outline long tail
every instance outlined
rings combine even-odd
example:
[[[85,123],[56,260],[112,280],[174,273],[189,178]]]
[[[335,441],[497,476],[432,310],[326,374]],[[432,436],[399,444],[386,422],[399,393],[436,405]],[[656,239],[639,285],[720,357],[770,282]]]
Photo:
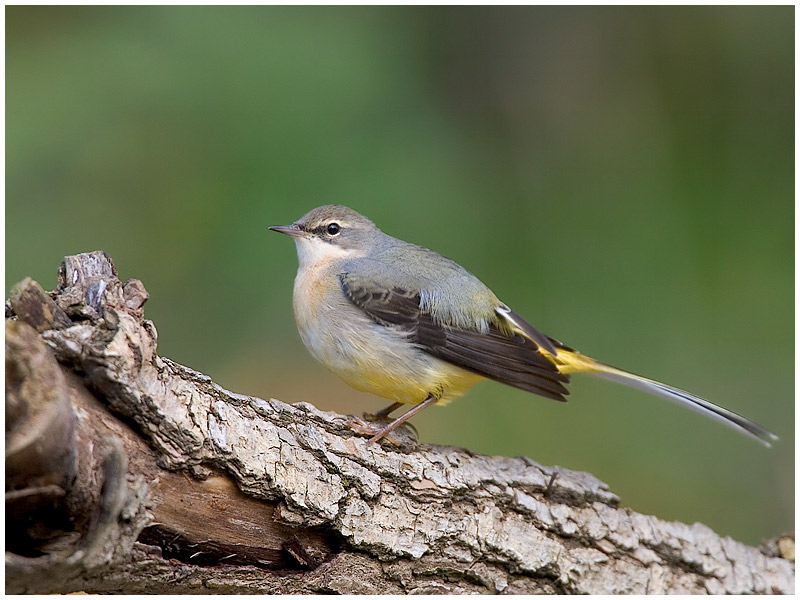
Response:
[[[750,437],[769,447],[778,437],[766,428],[740,415],[683,390],[607,365],[565,347],[559,347],[555,359],[562,373],[587,373],[653,394],[662,398],[668,399],[714,419],[741,433]]]

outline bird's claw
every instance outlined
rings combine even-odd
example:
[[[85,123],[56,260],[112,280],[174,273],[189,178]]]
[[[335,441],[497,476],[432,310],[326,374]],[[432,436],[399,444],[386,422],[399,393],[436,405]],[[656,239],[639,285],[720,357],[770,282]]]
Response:
[[[410,424],[405,424],[392,431],[386,431],[388,425],[392,423],[393,419],[388,419],[368,413],[364,413],[362,418],[349,414],[346,424],[349,428],[361,435],[370,436],[369,443],[374,443],[384,439],[388,441],[393,445],[397,447],[401,446],[408,442],[410,437],[412,441],[416,441],[417,437],[416,429]]]

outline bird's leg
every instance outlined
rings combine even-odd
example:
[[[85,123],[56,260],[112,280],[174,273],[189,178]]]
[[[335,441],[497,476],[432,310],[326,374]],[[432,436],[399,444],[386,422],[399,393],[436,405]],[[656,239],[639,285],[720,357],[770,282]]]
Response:
[[[395,402],[390,405],[378,411],[373,414],[368,413],[364,413],[363,416],[366,420],[371,421],[380,421],[385,420],[390,414],[398,409],[403,406],[403,403]]]
[[[407,412],[390,423],[378,431],[378,433],[369,439],[368,443],[374,443],[382,439],[413,416],[424,409],[436,403],[439,399],[435,396],[429,395],[427,399],[413,407]],[[387,415],[397,408],[393,405],[381,412],[387,411]]]

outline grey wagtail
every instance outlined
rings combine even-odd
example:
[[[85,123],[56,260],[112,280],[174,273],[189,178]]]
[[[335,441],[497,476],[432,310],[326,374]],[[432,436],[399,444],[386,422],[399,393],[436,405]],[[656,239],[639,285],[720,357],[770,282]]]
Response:
[[[416,406],[375,431],[370,443],[379,440],[429,405],[446,403],[467,391],[473,384],[487,378],[558,401],[564,401],[571,373],[587,373],[627,385],[678,403],[713,418],[769,446],[778,436],[751,420],[680,389],[603,364],[538,331],[504,303],[483,283],[461,266],[435,252],[384,234],[371,220],[346,206],[327,205],[313,209],[293,224],[268,228],[294,238],[300,263],[294,285],[293,303],[297,326],[304,345],[315,358],[350,386],[394,401],[371,418],[386,421],[391,413],[407,403]]]

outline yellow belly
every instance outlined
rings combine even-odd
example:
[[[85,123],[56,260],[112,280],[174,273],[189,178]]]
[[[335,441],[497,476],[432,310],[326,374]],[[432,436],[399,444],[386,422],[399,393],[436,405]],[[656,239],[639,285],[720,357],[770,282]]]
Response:
[[[326,365],[333,372],[349,385],[356,389],[374,394],[392,401],[410,404],[418,404],[432,395],[438,398],[437,404],[444,404],[463,394],[483,377],[432,357],[390,364],[373,355],[367,360],[356,361],[356,365]]]

